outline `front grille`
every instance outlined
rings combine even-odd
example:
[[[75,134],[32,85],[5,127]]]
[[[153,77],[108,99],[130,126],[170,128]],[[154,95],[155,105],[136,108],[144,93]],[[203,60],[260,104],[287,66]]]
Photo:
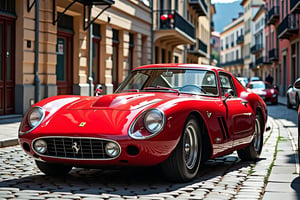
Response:
[[[108,143],[113,141],[101,139],[89,138],[66,137],[45,137],[36,139],[33,143],[39,139],[44,140],[47,144],[47,151],[43,154],[37,153],[44,156],[53,157],[72,159],[98,159],[102,160],[113,159],[119,156],[113,157],[108,156],[105,151],[105,145]]]

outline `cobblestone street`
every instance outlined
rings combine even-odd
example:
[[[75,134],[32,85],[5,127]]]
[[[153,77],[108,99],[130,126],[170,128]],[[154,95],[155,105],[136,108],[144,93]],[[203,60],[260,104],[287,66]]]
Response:
[[[1,164],[0,169],[0,199],[83,199],[172,199],[176,198],[181,199],[237,199],[277,199],[273,197],[283,194],[274,192],[275,188],[282,187],[276,180],[285,177],[285,180],[294,179],[294,186],[299,186],[298,174],[296,172],[293,149],[296,150],[296,145],[291,132],[288,127],[284,128],[279,126],[280,121],[270,117],[268,123],[268,128],[265,134],[265,142],[261,158],[258,162],[241,162],[235,153],[230,155],[212,160],[210,160],[202,166],[198,176],[194,181],[182,184],[171,183],[164,180],[158,169],[154,168],[136,168],[108,170],[100,169],[89,169],[91,170],[77,168],[73,169],[67,177],[49,177],[42,174],[36,167],[33,159],[24,153],[19,146],[6,147],[0,149]],[[288,168],[281,166],[280,162],[286,159],[284,155],[276,155],[281,152],[288,155],[291,161]],[[271,167],[279,172],[270,176],[272,182],[268,183],[268,177],[271,171]],[[290,190],[288,195],[283,192],[286,197],[293,196],[297,197],[298,194]],[[281,172],[289,169],[290,173],[281,175]],[[278,148],[285,151],[275,151]],[[274,161],[275,155],[278,158]]]

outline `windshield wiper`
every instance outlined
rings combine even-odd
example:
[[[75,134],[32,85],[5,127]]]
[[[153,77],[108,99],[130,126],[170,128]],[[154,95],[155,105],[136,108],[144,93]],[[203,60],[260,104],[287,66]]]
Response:
[[[156,87],[147,87],[142,89],[145,90],[167,90],[175,92],[179,95],[180,95],[180,94],[179,90],[178,90],[171,88],[158,86]]]

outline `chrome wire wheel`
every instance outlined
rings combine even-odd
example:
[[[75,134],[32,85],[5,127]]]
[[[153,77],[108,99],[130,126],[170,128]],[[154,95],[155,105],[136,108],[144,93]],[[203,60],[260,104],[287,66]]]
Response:
[[[183,150],[184,160],[185,164],[188,169],[193,169],[197,162],[198,157],[198,137],[197,132],[194,127],[193,124],[189,124],[186,128],[183,139]]]
[[[261,126],[259,118],[256,117],[255,122],[255,130],[254,137],[253,141],[254,149],[256,152],[259,152],[261,148],[262,137]]]

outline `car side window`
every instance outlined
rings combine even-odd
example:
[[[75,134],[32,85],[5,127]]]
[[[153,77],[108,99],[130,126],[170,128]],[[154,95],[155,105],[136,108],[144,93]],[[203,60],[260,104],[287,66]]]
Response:
[[[223,97],[225,97],[225,93],[230,89],[232,89],[234,93],[234,97],[237,97],[237,95],[233,82],[232,78],[228,74],[224,73],[220,73],[219,76],[220,83],[221,95]]]

